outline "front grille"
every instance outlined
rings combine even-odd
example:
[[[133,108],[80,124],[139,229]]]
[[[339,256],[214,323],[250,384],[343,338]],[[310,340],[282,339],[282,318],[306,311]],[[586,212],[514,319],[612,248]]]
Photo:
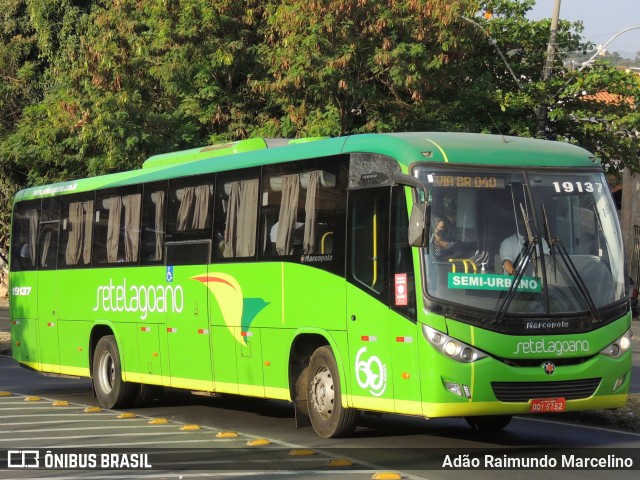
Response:
[[[568,400],[588,398],[593,395],[601,382],[601,378],[586,379],[565,381],[533,382],[491,382],[494,394],[499,401],[506,402],[526,402],[531,399],[542,398],[564,398]]]

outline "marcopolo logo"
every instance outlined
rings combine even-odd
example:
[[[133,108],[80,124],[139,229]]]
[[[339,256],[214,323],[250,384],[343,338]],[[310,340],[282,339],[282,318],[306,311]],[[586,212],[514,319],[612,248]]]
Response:
[[[559,356],[569,353],[588,353],[590,349],[590,343],[586,340],[536,340],[530,339],[527,341],[516,343],[516,349],[512,354],[538,354],[542,353],[547,354],[552,354]]]
[[[140,313],[140,320],[146,320],[148,313],[181,313],[184,306],[184,295],[181,285],[128,285],[125,278],[120,285],[114,284],[113,279],[109,279],[109,283],[98,287],[96,293],[96,303],[92,311],[117,312],[133,312]]]

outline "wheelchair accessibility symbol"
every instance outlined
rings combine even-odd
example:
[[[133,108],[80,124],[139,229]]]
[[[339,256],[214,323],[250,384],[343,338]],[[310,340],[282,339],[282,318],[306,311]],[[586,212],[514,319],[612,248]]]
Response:
[[[170,283],[173,282],[173,277],[174,279],[173,272],[173,266],[167,266],[166,269],[166,281]]]

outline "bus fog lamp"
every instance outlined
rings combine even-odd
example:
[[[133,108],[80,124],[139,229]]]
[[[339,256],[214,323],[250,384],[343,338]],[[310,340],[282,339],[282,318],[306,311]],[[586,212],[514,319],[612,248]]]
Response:
[[[624,383],[625,382],[626,374],[616,380],[614,384],[613,391],[615,391],[619,389]]]
[[[446,382],[445,385],[446,388],[449,392],[454,394],[458,396],[462,396],[463,395],[461,386],[460,385],[456,383]]]
[[[468,386],[464,384],[460,384],[452,382],[445,382],[445,388],[451,393],[457,396],[471,398],[470,390]]]

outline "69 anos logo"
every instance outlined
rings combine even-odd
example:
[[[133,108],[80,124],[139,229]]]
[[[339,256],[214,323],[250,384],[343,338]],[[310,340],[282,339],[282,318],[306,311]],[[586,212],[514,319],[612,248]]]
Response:
[[[377,356],[371,356],[366,360],[360,359],[366,352],[366,347],[362,347],[358,352],[355,361],[355,370],[357,382],[361,388],[368,389],[372,395],[377,397],[382,395],[386,389],[387,383],[387,371],[386,367]]]

